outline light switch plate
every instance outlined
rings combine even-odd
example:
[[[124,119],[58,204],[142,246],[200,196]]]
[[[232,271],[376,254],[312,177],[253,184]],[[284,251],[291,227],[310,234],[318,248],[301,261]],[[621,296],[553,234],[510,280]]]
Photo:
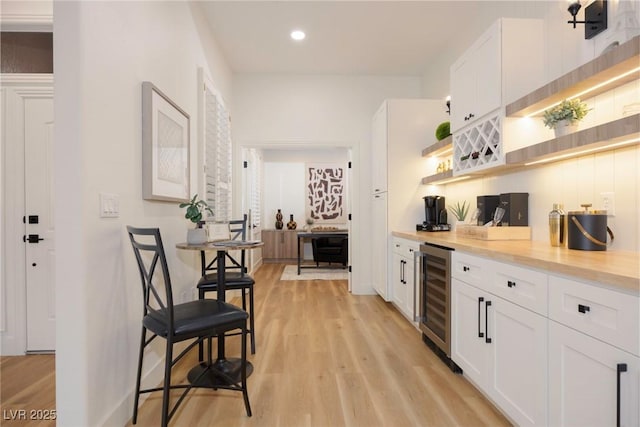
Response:
[[[100,217],[105,218],[114,218],[119,217],[119,195],[116,194],[100,193]]]

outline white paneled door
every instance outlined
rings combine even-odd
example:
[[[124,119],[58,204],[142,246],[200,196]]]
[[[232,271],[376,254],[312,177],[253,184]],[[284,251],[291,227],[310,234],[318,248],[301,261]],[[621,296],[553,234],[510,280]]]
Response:
[[[27,323],[27,352],[50,351],[55,350],[55,246],[53,172],[53,98],[33,98],[25,100],[25,131],[24,135],[25,149],[25,236]]]

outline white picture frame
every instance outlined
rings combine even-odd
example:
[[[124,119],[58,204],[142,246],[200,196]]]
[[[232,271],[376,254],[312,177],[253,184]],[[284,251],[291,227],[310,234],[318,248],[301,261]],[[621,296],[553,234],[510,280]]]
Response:
[[[146,81],[142,83],[142,185],[143,199],[178,202],[190,201],[190,116],[150,82]]]

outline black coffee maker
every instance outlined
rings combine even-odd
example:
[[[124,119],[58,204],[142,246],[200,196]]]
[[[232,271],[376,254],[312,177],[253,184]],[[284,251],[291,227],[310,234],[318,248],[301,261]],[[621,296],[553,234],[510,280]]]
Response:
[[[447,221],[447,211],[445,205],[445,197],[441,196],[427,196],[423,197],[425,204],[425,220],[423,224],[418,224],[416,228],[419,231],[449,231],[450,227]]]

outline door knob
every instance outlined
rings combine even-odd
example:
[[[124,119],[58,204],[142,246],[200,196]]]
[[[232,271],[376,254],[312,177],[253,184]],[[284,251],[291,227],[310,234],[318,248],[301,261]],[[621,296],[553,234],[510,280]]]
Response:
[[[40,238],[38,234],[30,234],[27,236],[23,236],[23,240],[24,242],[33,243],[39,243],[39,241],[45,240],[42,238]]]

